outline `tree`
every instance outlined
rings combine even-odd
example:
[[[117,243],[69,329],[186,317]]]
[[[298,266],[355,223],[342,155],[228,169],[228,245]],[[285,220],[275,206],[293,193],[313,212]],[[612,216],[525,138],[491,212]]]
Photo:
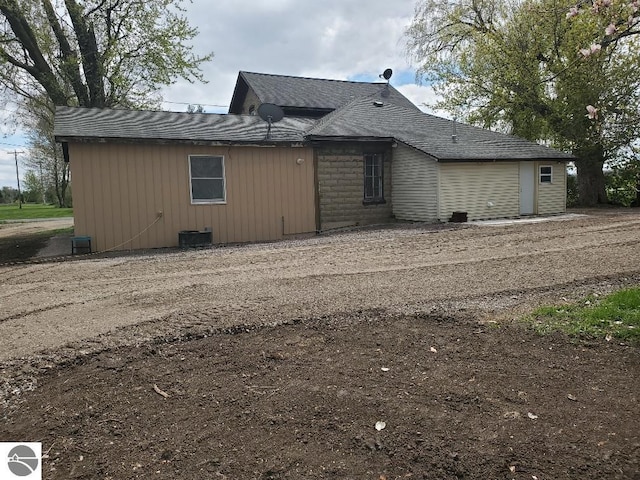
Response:
[[[71,200],[68,191],[70,180],[69,164],[65,162],[62,147],[56,143],[52,134],[53,130],[54,114],[48,109],[44,109],[29,117],[25,122],[29,129],[30,156],[23,162],[27,167],[40,172],[43,179],[43,191],[51,194],[59,207],[69,207]]]
[[[501,128],[530,140],[541,141],[574,153],[577,158],[579,203],[586,205],[607,202],[602,166],[605,161],[614,158],[637,139],[640,102],[640,55],[636,36],[631,33],[603,40],[599,47],[592,47],[594,40],[602,37],[604,18],[588,14],[575,21],[572,2],[565,0],[463,0],[454,4],[428,0],[421,2],[407,33],[409,50],[422,64],[420,73],[442,94],[443,100],[438,106],[461,115],[469,121],[491,128]]]
[[[7,186],[3,186],[0,190],[0,198],[2,202],[6,204],[15,202],[18,198],[18,190],[12,187]]]
[[[202,105],[193,105],[189,104],[187,108],[187,113],[205,113],[205,111]]]
[[[41,180],[36,173],[32,170],[27,170],[24,175],[23,181],[24,189],[23,193],[25,202],[30,203],[37,203],[43,201],[43,185]]]
[[[195,56],[187,43],[196,36],[197,30],[189,25],[180,8],[181,0],[65,0],[52,4],[51,0],[0,0],[0,12],[4,18],[4,27],[0,34],[0,57],[3,68],[0,74],[0,83],[13,93],[38,103],[45,99],[56,105],[76,105],[88,107],[105,107],[122,106],[139,107],[157,103],[159,89],[179,78],[202,80],[199,66],[213,55]]]
[[[174,82],[179,78],[203,80],[199,66],[212,58],[212,54],[196,56],[188,44],[197,34],[197,29],[190,26],[181,9],[182,0],[0,0],[0,96],[20,99],[26,128],[36,128],[39,142],[34,145],[38,157],[51,163],[49,170],[59,172],[55,180],[62,188],[62,196],[68,178],[59,164],[60,151],[56,149],[52,138],[51,119],[56,106],[113,107],[143,108],[159,105],[159,89]]]
[[[607,177],[609,189],[613,191],[613,200],[617,203],[627,206],[640,207],[640,145],[637,145],[625,151],[616,161],[610,163],[611,170]]]

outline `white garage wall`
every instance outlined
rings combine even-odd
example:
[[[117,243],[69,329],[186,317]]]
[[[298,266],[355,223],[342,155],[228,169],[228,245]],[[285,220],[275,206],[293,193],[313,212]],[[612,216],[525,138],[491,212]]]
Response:
[[[517,217],[519,213],[519,162],[458,163],[439,163],[440,183],[440,201],[438,218],[442,221],[448,221],[454,211],[466,212],[469,220],[510,217]]]
[[[436,162],[424,154],[403,144],[399,144],[393,151],[393,158],[392,165],[393,171],[392,178],[393,186],[392,190],[393,194],[392,202],[394,215],[397,219],[415,221],[437,221],[438,217],[437,195],[438,191],[438,166]]]

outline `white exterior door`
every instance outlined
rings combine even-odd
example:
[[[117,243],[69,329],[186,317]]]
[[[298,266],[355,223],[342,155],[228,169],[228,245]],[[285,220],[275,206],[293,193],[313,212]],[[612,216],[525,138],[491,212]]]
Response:
[[[534,162],[520,162],[519,174],[520,178],[520,215],[529,215],[534,214],[535,179],[535,166]]]

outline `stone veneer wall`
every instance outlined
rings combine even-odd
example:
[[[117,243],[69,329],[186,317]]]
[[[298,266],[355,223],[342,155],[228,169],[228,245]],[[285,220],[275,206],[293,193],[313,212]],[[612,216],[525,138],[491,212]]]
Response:
[[[320,229],[324,230],[349,226],[379,223],[388,223],[393,221],[392,214],[391,149],[386,145],[377,150],[367,147],[366,152],[377,153],[384,152],[383,194],[387,203],[379,204],[363,204],[364,196],[364,170],[363,147],[359,145],[353,146],[326,147],[316,148],[319,204]]]

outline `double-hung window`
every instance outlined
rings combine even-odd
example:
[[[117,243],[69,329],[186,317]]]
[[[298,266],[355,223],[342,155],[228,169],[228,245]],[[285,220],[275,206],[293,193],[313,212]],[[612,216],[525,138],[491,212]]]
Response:
[[[552,166],[540,166],[539,169],[539,180],[541,184],[546,183],[552,183]]]
[[[377,153],[373,154],[364,154],[364,199],[365,203],[370,202],[372,203],[384,201],[383,182],[383,154]]]
[[[189,164],[191,191],[191,199],[192,203],[223,203],[226,201],[224,157],[222,156],[198,155],[189,155]]]

